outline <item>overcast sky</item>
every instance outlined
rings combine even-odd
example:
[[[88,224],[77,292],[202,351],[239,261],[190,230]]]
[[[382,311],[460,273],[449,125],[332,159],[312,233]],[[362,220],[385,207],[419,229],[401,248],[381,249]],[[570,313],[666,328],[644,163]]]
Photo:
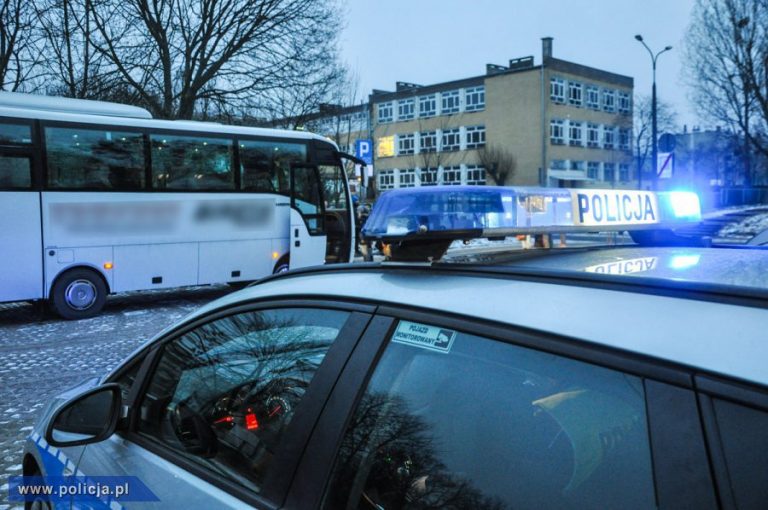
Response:
[[[651,59],[644,47],[633,38],[640,33],[654,52],[672,44],[673,50],[660,56],[657,65],[657,86],[659,97],[671,103],[678,113],[678,124],[705,124],[698,121],[681,74],[683,42],[694,0],[548,0],[544,1],[502,0],[346,0],[346,28],[341,37],[343,57],[359,76],[360,89],[365,98],[372,89],[394,90],[396,80],[424,85],[484,74],[486,63],[508,64],[508,59],[533,55],[537,66],[541,61],[541,37],[553,36],[554,57],[633,77],[635,81],[635,93],[650,95],[652,82]]]

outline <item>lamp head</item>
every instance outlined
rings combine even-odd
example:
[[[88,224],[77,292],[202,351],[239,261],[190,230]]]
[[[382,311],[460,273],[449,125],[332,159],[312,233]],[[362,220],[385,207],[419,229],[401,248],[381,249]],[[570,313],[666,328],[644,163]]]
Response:
[[[664,51],[668,51],[672,49],[672,46],[666,46],[664,49]]]
[[[638,41],[642,42],[643,41],[643,37],[639,34],[637,34],[636,36],[635,34],[635,39]]]

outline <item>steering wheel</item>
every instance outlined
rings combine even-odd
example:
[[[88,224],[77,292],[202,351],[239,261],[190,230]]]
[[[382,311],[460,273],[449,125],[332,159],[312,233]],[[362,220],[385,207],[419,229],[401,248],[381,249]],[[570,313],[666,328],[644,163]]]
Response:
[[[185,450],[190,453],[208,458],[215,456],[218,449],[218,441],[211,427],[205,419],[184,401],[177,404],[169,414],[171,425],[174,432],[177,438]]]

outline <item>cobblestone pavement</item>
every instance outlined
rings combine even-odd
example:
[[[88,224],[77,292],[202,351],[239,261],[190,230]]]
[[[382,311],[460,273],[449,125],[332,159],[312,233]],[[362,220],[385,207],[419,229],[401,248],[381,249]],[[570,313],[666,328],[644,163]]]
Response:
[[[212,286],[183,290],[131,293],[111,297],[101,315],[94,318],[78,321],[65,321],[31,304],[0,305],[0,510],[8,509],[7,494],[8,476],[21,474],[21,452],[23,443],[44,403],[54,395],[90,377],[103,375],[137,347],[165,327],[206,303],[232,291],[229,286]]]

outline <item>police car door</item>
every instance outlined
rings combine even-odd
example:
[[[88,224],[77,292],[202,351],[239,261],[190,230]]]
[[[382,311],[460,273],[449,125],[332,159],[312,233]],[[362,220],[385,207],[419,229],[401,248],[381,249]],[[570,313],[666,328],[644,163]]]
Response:
[[[140,364],[141,368],[127,371],[115,381],[131,387],[126,402],[129,408],[130,426],[102,442],[88,445],[77,467],[84,476],[136,476],[160,501],[146,504],[150,507],[199,508],[243,508],[244,502],[260,508],[275,507],[287,485],[302,445],[285,454],[300,437],[307,438],[319,409],[312,410],[312,402],[324,401],[323,392],[329,393],[338,370],[368,319],[368,315],[327,308],[277,308],[246,311],[203,323],[158,343]],[[333,349],[328,362],[323,361],[332,345]],[[309,404],[302,404],[305,393]],[[346,339],[335,343],[338,336]]]

